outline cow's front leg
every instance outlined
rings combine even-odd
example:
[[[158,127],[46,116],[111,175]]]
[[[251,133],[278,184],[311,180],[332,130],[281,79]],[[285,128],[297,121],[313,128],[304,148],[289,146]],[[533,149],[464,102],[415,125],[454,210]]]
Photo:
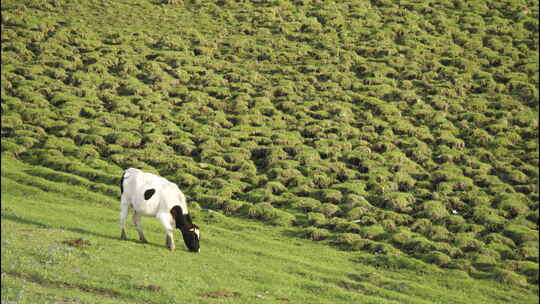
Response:
[[[167,232],[166,238],[166,242],[167,248],[171,251],[175,251],[174,234],[173,236],[172,230],[171,232]]]
[[[136,212],[134,212],[133,217],[133,222],[139,235],[139,237],[140,241],[144,243],[148,243],[144,235],[141,224],[141,215]]]
[[[165,213],[161,215],[160,214],[159,218],[165,230],[166,234],[166,245],[169,250],[174,251],[175,251],[175,246],[173,232],[174,230],[172,224],[172,218],[170,214]]]

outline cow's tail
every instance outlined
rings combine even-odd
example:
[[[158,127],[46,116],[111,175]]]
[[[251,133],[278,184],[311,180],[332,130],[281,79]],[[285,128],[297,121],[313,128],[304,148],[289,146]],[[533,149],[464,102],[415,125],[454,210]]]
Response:
[[[124,190],[123,187],[123,182],[125,178],[127,171],[128,170],[124,171],[120,180],[120,187],[121,193],[122,195]]]

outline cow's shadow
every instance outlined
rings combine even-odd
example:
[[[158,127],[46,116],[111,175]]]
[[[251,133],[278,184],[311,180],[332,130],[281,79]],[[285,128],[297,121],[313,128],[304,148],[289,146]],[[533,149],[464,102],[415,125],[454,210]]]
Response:
[[[87,230],[76,227],[57,227],[53,226],[33,220],[22,218],[16,215],[10,215],[2,214],[1,216],[2,220],[8,220],[27,225],[35,226],[39,228],[46,229],[60,229],[72,232],[74,233],[86,235],[120,241],[127,241],[139,244],[149,245],[158,248],[167,249],[166,246],[148,242],[149,243],[144,243],[136,239],[120,240],[120,237],[116,237],[109,235]]]

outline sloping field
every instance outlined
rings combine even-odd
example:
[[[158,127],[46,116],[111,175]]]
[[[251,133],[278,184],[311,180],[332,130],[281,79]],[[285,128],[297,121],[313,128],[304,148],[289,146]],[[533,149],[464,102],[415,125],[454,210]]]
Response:
[[[156,219],[143,218],[143,225],[150,244],[138,243],[134,226],[128,229],[128,241],[119,241],[118,204],[116,199],[95,194],[82,187],[36,177],[30,174],[36,167],[26,165],[4,156],[2,162],[1,248],[2,300],[8,303],[447,303],[494,303],[536,303],[538,298],[533,289],[518,287],[486,280],[473,279],[461,270],[442,270],[430,265],[398,257],[338,250],[333,247],[294,237],[298,229],[269,226],[255,221],[230,218],[216,212],[195,211],[195,222],[202,228],[202,253],[196,254],[188,252],[177,232],[178,250],[172,253],[166,249],[164,232]]]
[[[30,228],[35,239],[55,240],[55,232],[75,237],[86,232],[115,250],[129,246],[131,255],[146,247],[116,243],[118,181],[124,168],[137,167],[163,175],[178,184],[201,219],[216,218],[215,243],[202,246],[230,246],[218,231],[246,240],[225,224],[257,228],[275,237],[276,250],[283,258],[295,251],[276,240],[283,238],[304,248],[323,248],[347,261],[343,267],[375,267],[400,270],[386,273],[391,277],[430,268],[429,273],[458,273],[473,286],[490,286],[485,303],[509,300],[490,298],[507,292],[497,284],[506,284],[509,294],[523,294],[517,301],[537,300],[538,280],[538,157],[538,1],[326,1],[304,0],[232,1],[173,0],[15,1],[2,1],[1,154],[25,169],[2,172],[2,195],[2,227],[8,224],[11,238]],[[431,276],[415,276],[420,283],[402,286],[375,280],[374,287],[393,291],[390,297],[375,294],[373,300],[420,301]],[[358,295],[358,282],[341,283],[338,273],[337,290],[347,289],[347,296],[332,295],[316,300],[317,288],[296,300],[346,302]],[[228,287],[231,293],[217,295],[224,301],[250,301],[243,291]],[[55,204],[53,196],[42,200],[41,193],[67,193],[66,204]],[[58,207],[49,216],[34,208],[43,201]],[[86,290],[79,284],[68,291],[101,295],[96,286]],[[100,220],[103,211],[111,221],[98,228],[85,212]],[[467,286],[458,302],[483,293]],[[52,292],[63,281],[51,279],[39,287]],[[11,279],[40,280],[16,270]],[[148,258],[166,254],[157,248],[147,248]],[[97,206],[84,212],[74,209],[77,203]],[[410,288],[416,299],[399,300]],[[265,241],[248,245],[262,253]],[[189,291],[210,292],[197,285]],[[267,263],[278,263],[279,257],[271,256]],[[10,273],[2,262],[2,276]],[[56,220],[66,224],[67,230],[55,224]],[[4,196],[12,206],[5,210]],[[302,279],[294,274],[290,282]],[[95,228],[76,228],[78,224]]]

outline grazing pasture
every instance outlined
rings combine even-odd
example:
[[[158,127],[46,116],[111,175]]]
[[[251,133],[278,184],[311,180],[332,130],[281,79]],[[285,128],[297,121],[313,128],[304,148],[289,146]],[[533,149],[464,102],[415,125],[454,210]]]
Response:
[[[6,0],[1,3],[2,18],[1,123],[2,185],[2,287],[4,301],[25,301],[24,292],[65,302],[132,301],[182,302],[182,295],[192,302],[250,302],[257,300],[304,302],[419,302],[464,303],[473,298],[485,303],[538,302],[538,103],[538,1],[525,0],[486,1],[284,0],[244,1],[228,0],[110,0],[70,1]],[[179,185],[203,234],[201,246],[212,258],[185,256],[177,249],[178,263],[161,257],[169,253],[155,246],[157,224],[144,220],[150,245],[117,241],[119,192],[119,176],[130,166],[162,176]],[[183,273],[180,264],[199,276],[177,285],[170,277]],[[151,260],[159,262],[152,273],[137,267]],[[274,298],[264,294],[263,281],[274,288]],[[126,265],[117,252],[137,258]],[[61,275],[48,267],[74,270]],[[181,264],[187,257],[198,261],[191,266]],[[207,289],[206,280],[219,287]],[[206,276],[200,270],[214,267]]]
[[[462,270],[442,269],[414,259],[408,259],[402,255],[389,255],[370,253],[366,251],[347,251],[298,237],[301,228],[266,225],[257,220],[249,220],[226,216],[219,212],[200,210],[194,216],[204,233],[201,254],[192,254],[184,246],[171,253],[163,244],[163,228],[157,220],[142,217],[148,243],[141,243],[135,232],[128,234],[128,241],[120,241],[118,234],[118,203],[115,198],[95,193],[82,186],[45,179],[28,173],[40,168],[21,163],[8,157],[2,157],[1,236],[2,301],[10,303],[217,303],[369,303],[470,303],[471,297],[477,303],[534,303],[538,301],[535,288],[515,286],[490,280],[473,279]],[[182,237],[176,233],[177,241]]]

